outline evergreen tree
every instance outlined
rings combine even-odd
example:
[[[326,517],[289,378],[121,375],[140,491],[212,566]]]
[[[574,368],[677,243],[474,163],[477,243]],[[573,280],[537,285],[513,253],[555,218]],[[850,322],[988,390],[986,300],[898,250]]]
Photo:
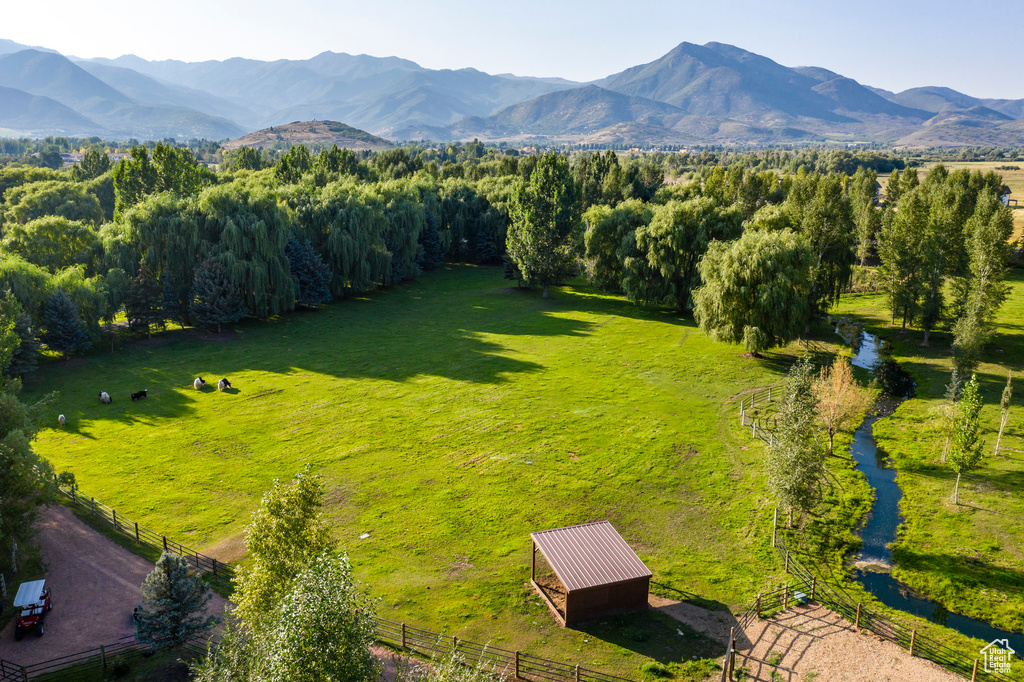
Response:
[[[187,309],[178,298],[173,280],[173,276],[169,270],[165,270],[162,280],[162,288],[161,305],[164,321],[170,320],[176,322],[184,326],[184,322],[185,314]]]
[[[184,557],[164,552],[142,585],[142,602],[139,607],[136,625],[137,637],[140,642],[158,648],[180,648],[191,640],[211,629],[218,620],[212,616],[204,617],[204,609],[213,596],[199,577],[188,574],[189,563]]]
[[[22,339],[17,330],[17,322],[23,311],[20,303],[8,290],[0,301],[0,372],[7,370]]]
[[[422,270],[434,269],[443,263],[445,254],[440,239],[438,223],[432,212],[427,212],[425,216],[425,224],[419,235],[419,242],[420,248],[418,254],[417,263]]]
[[[46,306],[44,316],[44,324],[45,332],[42,339],[50,348],[61,353],[64,358],[71,354],[87,349],[91,344],[88,339],[85,325],[80,316],[78,307],[67,293],[59,288],[52,296]]]
[[[15,377],[23,377],[37,368],[39,355],[40,343],[35,334],[35,327],[31,317],[26,311],[22,310],[15,322],[14,331],[20,339],[19,345],[15,348],[11,359],[5,371],[8,376]]]
[[[216,325],[219,334],[223,325],[235,322],[245,317],[247,312],[244,300],[234,285],[228,278],[218,262],[211,257],[206,260],[196,269],[193,284],[192,301],[189,312],[197,325],[207,326]]]
[[[298,293],[296,299],[297,304],[309,307],[315,307],[331,300],[329,285],[332,275],[329,267],[314,250],[311,243],[308,239],[302,240],[293,237],[288,240],[286,251],[292,276],[296,279]]]
[[[147,263],[143,261],[135,278],[130,285],[125,301],[125,306],[129,329],[133,332],[139,332],[143,331],[151,338],[152,326],[162,324],[165,318],[162,308],[163,292],[159,282],[150,269]]]

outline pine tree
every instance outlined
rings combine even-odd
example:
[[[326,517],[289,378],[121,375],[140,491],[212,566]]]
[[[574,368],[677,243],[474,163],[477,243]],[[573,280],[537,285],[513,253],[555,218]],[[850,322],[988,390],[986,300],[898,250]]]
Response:
[[[440,240],[439,231],[437,220],[431,211],[425,214],[425,224],[419,235],[420,250],[418,254],[417,263],[423,271],[437,268],[444,260],[444,250]]]
[[[125,306],[129,329],[134,332],[143,331],[143,329],[151,339],[152,325],[162,324],[165,318],[162,307],[163,293],[159,282],[153,274],[147,263],[143,261],[135,278],[131,284],[125,302]]]
[[[78,307],[67,293],[58,288],[47,304],[44,315],[44,326],[46,331],[42,339],[50,348],[59,352],[66,359],[68,355],[88,348],[91,344],[88,339],[85,326],[80,316]]]
[[[309,240],[301,240],[293,237],[288,240],[286,251],[292,276],[296,281],[298,286],[297,303],[309,307],[315,307],[332,299],[329,286],[332,276],[330,268],[314,250]]]
[[[35,328],[31,316],[23,309],[15,322],[14,330],[20,339],[20,343],[14,350],[12,358],[5,372],[8,376],[21,377],[35,370],[38,365],[39,350],[41,345],[35,334]]]
[[[189,575],[187,560],[180,556],[164,552],[142,585],[142,598],[136,623],[137,637],[139,641],[157,648],[179,648],[192,639],[210,630],[218,622],[214,616],[204,617],[204,609],[212,597],[207,587],[198,577]]]
[[[196,270],[193,282],[193,300],[190,307],[190,312],[197,325],[207,326],[216,325],[218,334],[222,331],[221,325],[235,322],[246,316],[247,312],[243,298],[234,285],[228,278],[218,262],[212,258],[208,258]]]

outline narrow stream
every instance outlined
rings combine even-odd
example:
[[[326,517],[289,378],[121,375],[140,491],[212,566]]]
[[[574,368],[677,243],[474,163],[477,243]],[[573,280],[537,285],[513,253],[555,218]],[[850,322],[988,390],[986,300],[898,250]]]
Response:
[[[889,607],[910,613],[955,630],[963,634],[989,642],[998,639],[1008,639],[1011,647],[1024,657],[1024,634],[1010,632],[996,628],[985,622],[950,612],[943,606],[921,595],[892,577],[892,554],[888,545],[896,540],[896,530],[903,521],[898,507],[903,494],[896,481],[896,473],[887,456],[879,451],[873,436],[873,426],[879,417],[872,416],[867,418],[854,434],[851,452],[859,470],[864,473],[875,492],[876,499],[862,532],[863,547],[857,556],[855,576],[865,589]],[[877,339],[872,335],[865,333],[853,365],[871,369],[877,358]]]

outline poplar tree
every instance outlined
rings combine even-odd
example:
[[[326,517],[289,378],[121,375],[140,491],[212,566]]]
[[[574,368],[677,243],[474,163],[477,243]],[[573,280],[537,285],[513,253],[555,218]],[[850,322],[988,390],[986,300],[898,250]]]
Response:
[[[959,485],[962,474],[977,468],[983,456],[982,445],[979,438],[980,412],[982,405],[977,378],[973,375],[964,387],[963,392],[957,406],[952,444],[948,456],[948,462],[951,468],[957,475],[953,496],[953,504],[959,504]]]
[[[1000,405],[1001,414],[1000,415],[1000,425],[996,442],[994,449],[994,455],[998,455],[1002,435],[1009,418],[1012,396],[1012,372],[1008,372],[1008,379],[1001,396]]]
[[[189,310],[197,325],[204,326],[216,325],[217,333],[221,332],[223,324],[228,324],[239,321],[246,316],[246,308],[244,300],[219,263],[211,257],[206,260],[196,269],[193,282],[192,301]]]
[[[857,169],[852,179],[849,193],[856,237],[856,255],[861,266],[865,265],[867,259],[872,250],[881,222],[881,213],[875,206],[877,190],[877,173],[862,166]]]
[[[922,261],[922,243],[928,227],[928,206],[918,191],[912,191],[901,199],[898,211],[887,211],[879,235],[878,253],[881,260],[882,285],[889,299],[892,321],[894,325],[898,316],[902,317],[903,329],[917,317],[923,288]]]
[[[814,508],[821,499],[821,482],[825,475],[824,454],[814,436],[816,415],[813,385],[815,373],[809,358],[805,356],[791,368],[787,377],[785,390],[777,412],[777,425],[769,446],[766,460],[768,488],[781,506],[805,512]]]
[[[85,325],[81,318],[78,307],[67,293],[58,287],[57,291],[53,294],[46,306],[44,316],[44,332],[42,339],[48,347],[61,353],[65,359],[71,354],[87,349],[91,344],[88,339]]]
[[[527,181],[518,180],[513,188],[509,208],[511,223],[508,230],[506,247],[509,255],[517,265],[528,285],[539,285],[543,287],[543,297],[548,298],[549,286],[572,274],[575,264],[579,214],[575,184],[570,173],[567,161],[559,154],[551,152],[541,157]]]
[[[218,622],[214,616],[204,616],[204,609],[213,596],[199,577],[189,574],[189,563],[185,558],[165,551],[142,584],[142,600],[137,613],[136,627],[137,639],[142,643],[158,648],[180,649],[191,640],[210,630]]]

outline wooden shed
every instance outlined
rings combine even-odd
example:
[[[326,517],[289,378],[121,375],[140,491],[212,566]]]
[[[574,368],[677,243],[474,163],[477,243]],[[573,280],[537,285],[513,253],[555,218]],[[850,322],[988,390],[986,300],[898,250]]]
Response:
[[[644,609],[647,603],[651,572],[607,520],[531,533],[531,584],[547,603],[550,609],[563,626],[608,615]],[[555,576],[538,576],[537,553],[538,549]]]

